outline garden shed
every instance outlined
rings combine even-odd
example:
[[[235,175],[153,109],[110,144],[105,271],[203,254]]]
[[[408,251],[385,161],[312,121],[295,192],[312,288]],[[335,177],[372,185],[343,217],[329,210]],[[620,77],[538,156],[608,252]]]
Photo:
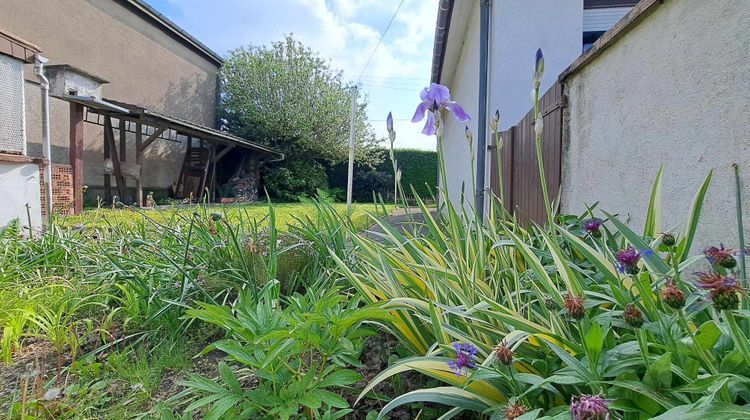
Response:
[[[281,160],[285,155],[272,149],[228,133],[149,109],[142,106],[94,96],[83,96],[72,90],[67,93],[58,93],[55,97],[71,103],[70,152],[75,191],[81,191],[83,187],[82,177],[74,174],[82,174],[84,163],[82,157],[83,132],[82,125],[88,123],[103,127],[103,157],[105,199],[110,200],[115,194],[119,201],[132,202],[137,205],[146,205],[141,177],[144,153],[156,140],[184,143],[184,154],[179,174],[172,187],[174,198],[192,201],[217,201],[217,166],[220,160],[232,151],[239,150],[241,158],[235,165],[228,182],[233,196],[241,201],[257,201],[261,166],[266,163]],[[88,76],[84,73],[69,66],[57,66],[57,71],[64,69],[71,74],[66,79],[73,79],[72,75],[79,75],[79,80]],[[130,200],[127,191],[128,180],[135,183],[135,198]],[[76,194],[75,205],[76,212],[83,207],[81,194]],[[127,139],[128,132],[135,136],[135,143],[130,145]],[[135,155],[134,163],[127,161],[127,155]]]

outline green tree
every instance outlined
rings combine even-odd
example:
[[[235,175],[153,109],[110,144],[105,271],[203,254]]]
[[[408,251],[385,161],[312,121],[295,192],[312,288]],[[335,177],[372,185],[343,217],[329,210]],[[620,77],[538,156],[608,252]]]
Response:
[[[314,194],[314,188],[328,181],[309,178],[313,176],[319,177],[322,171],[305,171],[305,167],[320,168],[321,163],[335,164],[347,159],[351,109],[351,85],[343,81],[341,72],[331,68],[330,63],[289,35],[283,41],[275,42],[268,46],[247,46],[232,51],[224,64],[221,74],[221,86],[220,113],[229,131],[240,136],[271,146],[285,153],[285,161],[266,167],[264,176],[274,177],[274,186],[283,190],[282,195],[270,190],[273,195],[288,197],[295,194]],[[377,164],[380,157],[373,149],[377,141],[366,115],[367,97],[360,94],[356,111],[356,157],[359,163]],[[305,182],[291,179],[288,185],[278,185],[288,178],[306,178]]]

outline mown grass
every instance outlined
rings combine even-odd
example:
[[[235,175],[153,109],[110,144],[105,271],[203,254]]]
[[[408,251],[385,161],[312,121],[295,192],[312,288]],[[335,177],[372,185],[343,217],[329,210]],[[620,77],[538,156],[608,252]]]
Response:
[[[80,215],[64,217],[62,224],[69,227],[82,226],[89,228],[102,228],[110,226],[121,226],[131,224],[146,217],[157,223],[170,224],[174,219],[187,218],[194,212],[219,212],[226,216],[230,223],[257,223],[260,228],[267,226],[268,222],[267,218],[269,208],[267,203],[216,205],[184,206],[161,206],[156,209],[112,208],[99,208],[87,210]],[[298,224],[298,219],[315,218],[318,213],[313,203],[283,203],[274,205],[276,225],[279,230],[287,230],[290,225]],[[355,227],[359,230],[364,230],[373,223],[368,213],[377,213],[383,209],[374,204],[353,204],[351,219]],[[335,203],[330,206],[342,216],[348,211],[345,203]]]

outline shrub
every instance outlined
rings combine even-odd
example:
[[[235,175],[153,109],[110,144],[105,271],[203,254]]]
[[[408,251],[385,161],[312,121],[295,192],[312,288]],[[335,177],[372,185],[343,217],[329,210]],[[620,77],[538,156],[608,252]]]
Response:
[[[393,190],[393,177],[388,172],[373,170],[361,170],[357,171],[353,179],[353,184],[358,186],[352,190],[353,201],[364,202],[369,202],[373,200],[373,194],[385,197]]]
[[[289,202],[298,201],[300,196],[314,196],[317,189],[328,189],[326,172],[322,165],[313,160],[294,160],[269,167],[263,172],[263,184],[273,199]]]
[[[412,193],[409,186],[413,186],[418,195],[424,198],[430,197],[435,192],[437,184],[438,161],[437,152],[412,149],[395,149],[395,155],[402,172],[401,184],[410,197]],[[383,196],[393,196],[393,171],[388,149],[380,149],[381,163],[374,168],[359,165],[355,165],[355,173],[372,171],[384,173],[391,177],[390,185],[385,186]],[[346,163],[341,163],[327,168],[329,186],[346,189],[347,184],[347,172],[348,168]],[[353,187],[353,196],[363,198],[357,201],[371,202],[373,188],[367,184],[362,184],[355,180]]]

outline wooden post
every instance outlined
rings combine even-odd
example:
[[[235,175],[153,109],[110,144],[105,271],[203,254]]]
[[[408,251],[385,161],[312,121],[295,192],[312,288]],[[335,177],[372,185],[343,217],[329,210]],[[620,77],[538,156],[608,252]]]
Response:
[[[142,155],[143,151],[141,150],[142,146],[142,123],[136,123],[136,157],[135,157],[137,165],[141,166],[136,183],[136,206],[143,206],[143,193],[141,177],[142,177]]]
[[[104,160],[111,158],[110,144],[108,140],[108,130],[109,115],[104,113],[104,120],[103,139],[104,145],[103,150]],[[112,199],[111,179],[111,175],[104,173],[104,188],[105,192],[104,197],[106,203],[111,203]]]
[[[123,118],[119,118],[119,123],[118,127],[119,135],[119,149],[120,147],[119,156],[121,162],[126,162],[127,149],[126,140],[125,120]],[[122,190],[125,196],[121,197],[121,202],[129,204],[129,200],[126,199],[127,192],[127,188],[126,181],[123,176],[122,181]]]
[[[73,183],[73,194],[74,198],[73,209],[74,214],[80,214],[83,210],[83,158],[82,154],[83,150],[84,124],[84,109],[83,105],[71,101],[69,107],[70,111],[69,156],[69,162],[72,167]]]
[[[111,155],[118,192],[119,201],[122,201],[125,194],[123,178],[120,166],[120,162],[114,138],[113,126],[111,120],[111,118],[108,114],[105,118],[105,137],[106,141],[105,144],[109,144],[109,154]]]

